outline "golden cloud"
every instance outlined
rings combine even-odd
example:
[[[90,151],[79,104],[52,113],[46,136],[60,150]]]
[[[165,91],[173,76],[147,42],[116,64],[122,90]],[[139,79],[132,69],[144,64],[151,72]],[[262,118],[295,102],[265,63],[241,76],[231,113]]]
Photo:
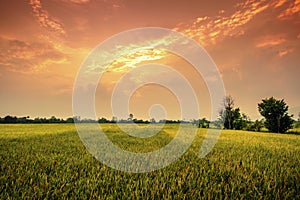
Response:
[[[294,14],[300,15],[300,0],[296,0],[294,1],[288,1],[289,3],[289,7],[283,11],[278,15],[278,18],[284,20],[284,19],[288,19],[294,15],[296,15]]]
[[[244,25],[250,22],[254,17],[268,9],[275,9],[281,7],[287,3],[290,4],[288,8],[283,11],[279,16],[279,18],[283,18],[299,13],[300,9],[300,0],[291,1],[283,0],[274,0],[270,1],[260,0],[248,0],[241,3],[236,4],[235,7],[237,11],[229,15],[225,16],[224,15],[226,12],[223,10],[220,11],[218,16],[212,17],[205,16],[199,17],[189,24],[180,23],[173,29],[183,33],[199,41],[202,45],[206,46],[215,44],[218,42],[223,40],[228,37],[232,37],[236,36],[243,35],[245,31]],[[278,42],[284,42],[282,41],[275,41]],[[260,44],[263,45],[269,45],[267,44]]]
[[[182,32],[191,37],[199,41],[202,45],[206,46],[209,45],[214,44],[219,41],[222,41],[225,37],[229,37],[236,36],[244,34],[244,29],[241,27],[251,21],[255,16],[270,7],[270,4],[265,3],[265,1],[259,1],[249,0],[245,2],[239,3],[235,7],[239,10],[228,16],[223,16],[219,15],[210,19],[209,16],[199,17],[194,21],[190,24],[183,26],[180,24],[173,29]],[[225,12],[223,10],[218,13],[223,15]]]
[[[267,38],[269,39],[264,39],[264,40],[256,44],[256,47],[266,47],[278,45],[284,43],[286,40],[283,38]]]
[[[0,37],[0,66],[5,67],[11,71],[14,71],[26,73],[33,73],[38,71],[42,69],[44,70],[48,65],[53,64],[63,64],[68,61],[66,55],[59,51],[58,51],[50,45],[45,43],[31,43],[24,41],[14,39],[10,39],[2,37]]]
[[[282,57],[288,54],[289,53],[291,53],[295,50],[291,48],[287,48],[289,49],[283,49],[279,51],[278,56],[281,57]]]
[[[57,33],[61,35],[65,35],[66,33],[61,22],[57,19],[49,16],[48,12],[45,10],[43,8],[40,0],[30,0],[29,3],[32,9],[33,13],[33,14],[41,26],[49,30]]]
[[[276,8],[280,7],[289,1],[290,0],[280,0],[276,2],[274,6],[274,8]]]
[[[88,3],[92,0],[61,0],[63,1],[72,3],[81,4]]]
[[[158,49],[141,49],[140,51],[134,52],[128,52],[126,53],[121,57],[109,66],[107,70],[109,71],[116,72],[124,72],[128,71],[133,68],[134,68],[140,64],[145,63],[143,62],[155,61],[159,60],[165,57],[167,53],[166,51]]]

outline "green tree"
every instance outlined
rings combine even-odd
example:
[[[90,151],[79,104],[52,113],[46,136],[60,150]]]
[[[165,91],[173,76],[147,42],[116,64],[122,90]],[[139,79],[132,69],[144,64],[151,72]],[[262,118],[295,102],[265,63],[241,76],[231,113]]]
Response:
[[[241,116],[240,109],[238,108],[234,108],[234,102],[233,98],[229,95],[230,96],[226,96],[223,101],[223,107],[224,107],[220,112],[220,116],[223,123],[225,129],[242,129],[244,124],[243,116]]]
[[[298,114],[298,119],[296,123],[295,124],[294,128],[300,128],[300,111]]]
[[[68,123],[74,123],[74,118],[72,117],[68,117],[70,118],[67,118],[65,122]]]
[[[246,129],[246,128],[250,122],[250,121],[249,117],[245,114],[243,114],[245,113],[241,114],[238,112],[241,110],[237,109],[235,110],[236,114],[235,112],[235,118],[233,124],[234,129],[239,130]]]
[[[129,122],[132,122],[133,120],[133,114],[130,113],[128,119]]]
[[[292,116],[288,115],[288,107],[285,102],[284,99],[280,100],[278,100],[273,97],[269,98],[267,98],[262,100],[262,102],[258,104],[258,109],[260,113],[265,119],[265,126],[269,131],[274,132],[281,133],[285,133],[288,129],[292,128],[293,120],[292,121]]]
[[[194,120],[196,119],[193,120],[192,124],[197,126],[199,128],[209,128],[210,121],[205,118],[201,118],[203,119]]]
[[[250,131],[260,132],[264,125],[264,124],[263,120],[255,120],[255,122],[252,122],[248,125],[247,130]]]
[[[155,124],[156,122],[155,118],[151,118],[150,120],[150,124],[151,123]]]
[[[99,119],[98,118],[98,123],[108,123],[110,121],[103,117]]]
[[[116,116],[113,116],[111,122],[112,123],[117,123],[118,120]]]

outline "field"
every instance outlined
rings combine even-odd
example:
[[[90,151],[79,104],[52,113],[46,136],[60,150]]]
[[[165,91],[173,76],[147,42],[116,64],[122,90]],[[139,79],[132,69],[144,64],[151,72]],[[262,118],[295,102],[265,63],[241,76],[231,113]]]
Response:
[[[6,199],[25,198],[30,199],[67,198],[92,199],[96,198],[105,199],[215,199],[227,198],[236,199],[300,199],[300,135],[262,133],[225,130],[222,134],[215,147],[205,158],[199,160],[198,155],[205,133],[205,129],[199,129],[196,138],[187,152],[172,164],[163,169],[146,173],[129,173],[117,171],[106,166],[95,159],[84,147],[73,124],[28,124],[26,125],[0,125],[0,150],[1,154],[0,183],[0,199]],[[162,147],[170,141],[176,132],[178,125],[168,125],[153,139],[149,140],[145,139],[138,141],[121,133],[115,125],[107,124],[102,126],[111,140],[121,147],[125,147],[129,150],[134,151],[142,150],[148,151]]]

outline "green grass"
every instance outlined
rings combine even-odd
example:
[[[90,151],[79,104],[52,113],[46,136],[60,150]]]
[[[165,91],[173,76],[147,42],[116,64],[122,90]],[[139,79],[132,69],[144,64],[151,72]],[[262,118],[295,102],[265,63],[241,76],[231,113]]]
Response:
[[[25,198],[29,199],[68,198],[133,199],[218,199],[222,198],[243,199],[300,199],[300,135],[284,134],[260,133],[241,131],[233,131],[227,130],[223,132],[214,149],[204,159],[199,159],[198,155],[205,133],[205,129],[200,129],[190,149],[181,157],[166,168],[152,172],[140,174],[120,172],[103,165],[89,154],[80,140],[73,124],[57,124],[39,125],[30,124],[26,125],[0,125],[0,152],[1,157],[0,180],[0,199],[6,199]],[[127,136],[120,132],[116,125],[101,125],[109,137],[115,144],[133,151],[150,151],[166,145],[173,137],[177,129],[177,125],[168,125],[155,137],[139,140]]]

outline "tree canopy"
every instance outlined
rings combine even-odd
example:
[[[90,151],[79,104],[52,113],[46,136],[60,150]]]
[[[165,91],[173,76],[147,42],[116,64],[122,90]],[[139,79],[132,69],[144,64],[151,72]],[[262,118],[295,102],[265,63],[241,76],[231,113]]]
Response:
[[[248,117],[244,114],[241,114],[240,112],[240,108],[234,108],[234,99],[229,95],[230,96],[226,96],[223,101],[223,108],[220,112],[220,116],[223,123],[225,129],[233,129],[240,130],[247,126]]]
[[[260,113],[265,119],[265,126],[269,131],[274,132],[281,133],[285,133],[288,129],[292,128],[293,120],[292,121],[292,116],[288,115],[288,107],[285,102],[284,99],[278,100],[273,97],[263,99],[261,103],[258,104],[258,109]]]

